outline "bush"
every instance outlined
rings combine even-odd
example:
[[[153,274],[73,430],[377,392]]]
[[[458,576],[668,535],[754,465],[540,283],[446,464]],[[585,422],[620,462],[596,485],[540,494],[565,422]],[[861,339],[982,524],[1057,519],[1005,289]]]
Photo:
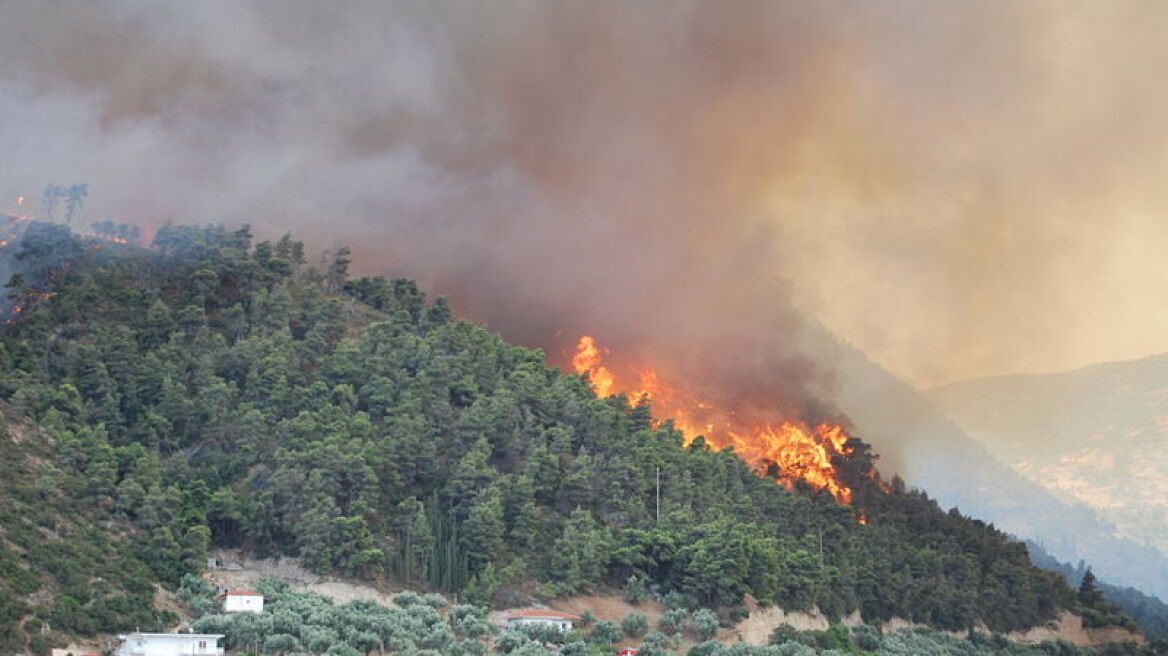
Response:
[[[689,650],[687,656],[713,656],[725,650],[722,645],[716,641],[708,640],[697,644]]]
[[[812,648],[799,642],[792,641],[779,645],[774,648],[773,656],[815,656],[817,652]],[[928,652],[919,652],[923,655],[935,656]],[[909,652],[915,654],[916,652]]]
[[[489,635],[494,633],[494,627],[482,617],[474,616],[467,616],[460,619],[452,619],[454,631],[457,636],[472,639]]]
[[[621,622],[621,628],[623,633],[630,638],[639,638],[645,635],[649,629],[649,621],[646,615],[638,613],[630,613],[623,618]]]
[[[548,624],[524,624],[513,629],[526,636],[531,640],[543,644],[562,644],[566,639],[566,634],[555,626]]]
[[[265,651],[272,652],[282,652],[294,651],[300,649],[300,642],[298,638],[290,634],[281,633],[269,635],[263,640],[263,647]]]
[[[782,624],[773,629],[769,636],[768,643],[772,645],[780,645],[799,642],[799,631],[790,625]]]
[[[850,647],[849,634],[848,629],[841,624],[835,624],[824,631],[818,631],[808,632],[808,635],[813,639],[815,647],[821,650],[845,650]]]
[[[565,644],[559,651],[560,656],[589,656],[591,653],[590,649],[587,643],[582,641],[576,641]]]
[[[426,605],[425,601],[421,596],[414,592],[410,591],[404,591],[393,596],[392,601],[399,607],[404,608],[412,606]]]
[[[868,625],[861,625],[852,629],[852,635],[857,647],[865,651],[876,651],[880,649],[882,644],[882,637],[879,630],[875,627]]]
[[[697,605],[692,596],[676,591],[671,591],[666,593],[663,599],[663,603],[668,607],[672,608],[688,610],[695,608]]]
[[[683,630],[689,614],[685,609],[677,608],[672,608],[664,613],[658,623],[658,625],[662,632],[669,634],[676,633]]]
[[[642,648],[648,647],[657,651],[664,651],[676,648],[680,644],[680,639],[676,636],[668,636],[659,632],[650,632],[644,636],[642,643]]]
[[[691,618],[691,626],[700,639],[706,640],[712,638],[715,634],[719,626],[719,621],[716,614],[711,610],[706,608],[702,608],[695,611]]]
[[[621,636],[620,632],[615,624],[610,621],[605,620],[597,622],[588,634],[588,641],[598,644],[610,645],[618,641]]]
[[[635,605],[639,605],[647,599],[649,594],[644,579],[632,574],[627,580],[625,587],[625,595],[628,601]]]
[[[499,633],[496,637],[494,642],[497,650],[503,653],[511,653],[530,641],[527,636],[517,631],[508,629]]]

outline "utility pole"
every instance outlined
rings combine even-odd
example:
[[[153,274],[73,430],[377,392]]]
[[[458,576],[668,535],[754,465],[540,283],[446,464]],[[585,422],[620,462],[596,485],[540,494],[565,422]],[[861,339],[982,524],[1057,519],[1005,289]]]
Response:
[[[660,469],[659,465],[656,469],[656,523],[659,523],[660,519]]]
[[[821,526],[818,530],[819,561],[820,571],[820,576],[822,581],[825,566],[824,564],[823,541],[823,530]]]

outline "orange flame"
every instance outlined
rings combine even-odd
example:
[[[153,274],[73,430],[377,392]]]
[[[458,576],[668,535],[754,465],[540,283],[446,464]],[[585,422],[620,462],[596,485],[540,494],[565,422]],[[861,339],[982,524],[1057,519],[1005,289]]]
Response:
[[[612,395],[615,380],[611,372],[600,364],[602,355],[593,338],[589,336],[583,336],[579,341],[577,351],[572,360],[573,367],[577,373],[588,373],[591,385],[598,396],[605,397]]]
[[[620,379],[603,364],[603,357],[610,352],[599,347],[593,337],[585,335],[578,341],[572,361],[573,371],[586,376],[599,397],[625,394],[631,407],[648,400],[658,419],[669,419],[683,433],[685,444],[689,445],[699,436],[715,448],[732,447],[739,456],[761,473],[773,471],[780,482],[790,487],[799,479],[817,490],[826,490],[840,503],[851,503],[853,491],[841,482],[836,465],[837,459],[853,452],[848,435],[841,426],[829,423],[810,426],[800,421],[783,421],[777,425],[766,423],[751,425],[736,416],[734,411],[719,407],[663,382],[652,368],[634,369],[635,383]]]

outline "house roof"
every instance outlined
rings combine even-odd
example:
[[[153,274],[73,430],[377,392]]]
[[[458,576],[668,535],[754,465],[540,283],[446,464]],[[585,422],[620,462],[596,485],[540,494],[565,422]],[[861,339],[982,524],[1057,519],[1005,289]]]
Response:
[[[260,592],[248,590],[231,590],[224,593],[224,595],[231,596],[263,596]]]
[[[506,620],[521,619],[549,619],[575,621],[582,619],[578,616],[549,609],[522,609],[524,610],[515,611],[506,615]]]

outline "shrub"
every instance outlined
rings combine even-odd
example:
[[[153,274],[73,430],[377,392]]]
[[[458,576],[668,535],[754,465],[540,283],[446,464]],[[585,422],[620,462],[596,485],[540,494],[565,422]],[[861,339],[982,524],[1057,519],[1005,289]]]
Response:
[[[658,625],[662,632],[669,634],[676,633],[684,629],[689,613],[685,609],[677,608],[673,608],[666,611],[659,620]]]
[[[768,642],[772,645],[780,645],[797,642],[799,641],[799,631],[790,625],[782,624],[773,629],[769,636]]]
[[[625,595],[628,601],[635,605],[639,605],[647,599],[649,594],[644,579],[632,574],[627,580],[625,587]]]
[[[630,613],[623,618],[621,622],[621,628],[623,633],[627,636],[633,638],[639,638],[645,635],[649,629],[649,621],[646,615],[638,613]]]
[[[866,624],[852,628],[852,635],[856,645],[860,649],[866,651],[876,651],[880,649],[882,644],[882,637],[879,630],[875,627]]]
[[[440,609],[450,607],[450,602],[443,595],[435,593],[430,593],[422,596],[421,598],[421,602],[434,609]]]
[[[404,591],[397,594],[392,597],[393,602],[399,607],[404,608],[412,606],[426,605],[426,603],[421,596],[414,592],[410,591]]]
[[[668,607],[672,608],[688,610],[695,608],[697,605],[692,596],[676,591],[671,591],[666,593],[663,599],[663,603]]]
[[[620,632],[615,624],[610,621],[605,620],[597,622],[588,635],[588,641],[599,644],[610,645],[618,641],[621,636]]]
[[[695,611],[691,618],[691,626],[696,634],[703,640],[712,638],[716,632],[719,626],[719,621],[716,614],[711,610],[706,608],[702,608]]]
[[[689,650],[687,656],[714,656],[724,651],[724,647],[716,641],[708,640],[697,644]]]

